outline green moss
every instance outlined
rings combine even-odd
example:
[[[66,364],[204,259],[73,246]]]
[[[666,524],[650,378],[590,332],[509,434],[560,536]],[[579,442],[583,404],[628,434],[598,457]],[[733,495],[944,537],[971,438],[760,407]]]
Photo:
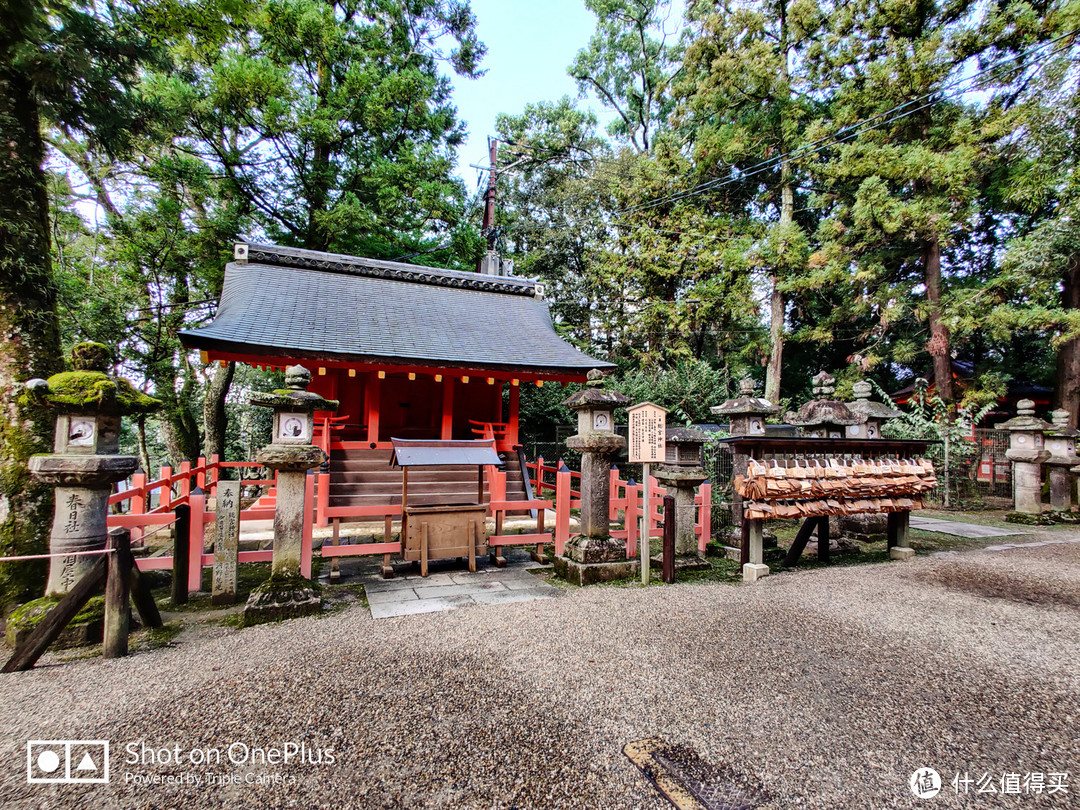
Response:
[[[112,359],[112,353],[106,345],[91,341],[84,341],[74,346],[72,350],[72,365],[76,370],[104,372],[108,367]]]
[[[100,371],[77,370],[58,373],[49,378],[47,392],[28,392],[23,398],[40,400],[55,408],[82,411],[111,411],[115,409],[121,415],[148,413],[160,407],[161,402],[139,391],[128,381],[122,378],[112,377]]]
[[[18,637],[31,632],[40,622],[60,601],[60,596],[47,596],[30,601],[16,608],[8,618],[5,636],[8,646],[14,647]],[[105,606],[105,597],[100,595],[91,598],[67,626],[74,629],[80,625],[100,625],[104,618]],[[63,634],[58,642],[58,647],[73,646],[84,643],[81,639],[85,634],[73,632]]]

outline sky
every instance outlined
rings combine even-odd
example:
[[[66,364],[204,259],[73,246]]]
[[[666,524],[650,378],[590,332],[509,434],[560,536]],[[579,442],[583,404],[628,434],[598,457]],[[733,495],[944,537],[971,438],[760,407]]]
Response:
[[[471,7],[477,19],[478,36],[488,49],[482,65],[488,72],[476,81],[452,75],[459,118],[466,122],[470,137],[458,153],[458,174],[464,179],[469,192],[476,188],[478,172],[468,164],[488,164],[487,136],[495,134],[495,117],[500,113],[520,114],[526,104],[544,100],[556,100],[565,95],[575,98],[578,93],[576,83],[565,72],[579,50],[586,46],[595,28],[596,18],[580,0],[472,0]],[[590,108],[605,122],[610,118],[594,100],[582,100],[582,106]]]

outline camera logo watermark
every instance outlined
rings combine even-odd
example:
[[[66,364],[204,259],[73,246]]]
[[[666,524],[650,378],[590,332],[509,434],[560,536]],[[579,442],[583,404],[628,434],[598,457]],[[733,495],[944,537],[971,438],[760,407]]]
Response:
[[[923,799],[934,798],[942,789],[942,780],[940,774],[932,768],[926,767],[919,769],[912,773],[909,779],[909,785],[912,792],[917,798]]]
[[[105,740],[29,740],[27,744],[27,782],[31,784],[60,783],[65,784],[109,783],[109,742]]]

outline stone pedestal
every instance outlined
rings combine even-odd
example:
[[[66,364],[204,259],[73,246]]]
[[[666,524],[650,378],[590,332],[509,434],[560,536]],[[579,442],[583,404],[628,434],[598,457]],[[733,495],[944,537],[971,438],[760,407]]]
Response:
[[[1005,455],[1013,464],[1014,513],[1005,517],[1024,521],[1026,516],[1039,516],[1043,510],[1041,498],[1041,464],[1051,456],[1044,446],[1044,432],[1051,429],[1052,425],[1034,416],[1035,403],[1031,400],[1027,399],[1018,402],[1018,415],[1012,419],[996,425],[996,429],[1010,431],[1010,446]]]
[[[763,561],[763,524],[761,520],[748,520],[749,544],[749,562],[743,565],[742,573],[744,581],[753,582],[766,576],[770,573],[770,568]]]

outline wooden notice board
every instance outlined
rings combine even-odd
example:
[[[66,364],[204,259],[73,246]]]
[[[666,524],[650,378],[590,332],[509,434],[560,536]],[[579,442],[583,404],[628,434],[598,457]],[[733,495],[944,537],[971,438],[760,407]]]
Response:
[[[629,426],[628,454],[630,463],[662,463],[665,459],[666,409],[649,402],[645,402],[628,408]]]

